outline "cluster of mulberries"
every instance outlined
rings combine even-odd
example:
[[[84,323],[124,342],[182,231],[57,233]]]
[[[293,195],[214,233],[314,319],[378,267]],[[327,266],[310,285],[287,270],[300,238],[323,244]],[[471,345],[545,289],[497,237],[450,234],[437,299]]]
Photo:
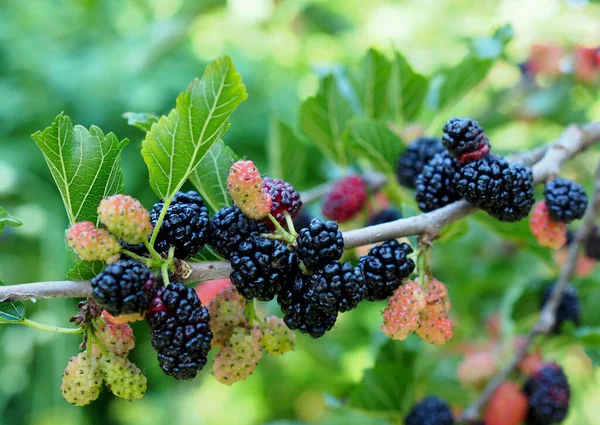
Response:
[[[448,313],[451,306],[447,290],[444,284],[435,279],[431,279],[426,288],[422,288],[416,281],[410,281],[399,287],[390,298],[387,306],[383,313],[382,331],[391,338],[397,340],[404,340],[413,332],[423,339],[435,345],[443,345],[453,336],[453,325]]]
[[[489,139],[480,125],[474,120],[467,118],[451,118],[443,128],[443,136],[441,142],[427,138],[421,138],[410,144],[398,161],[397,175],[400,183],[416,190],[415,197],[421,211],[428,212],[441,208],[458,200],[463,199],[501,221],[518,221],[528,215],[534,202],[533,177],[530,169],[518,163],[510,163],[502,157],[489,154],[490,148]]]
[[[63,373],[61,388],[63,396],[68,402],[77,406],[83,406],[89,404],[99,396],[103,383],[117,397],[129,400],[140,398],[144,395],[147,385],[146,378],[140,369],[127,358],[129,352],[135,345],[135,339],[130,326],[126,324],[117,325],[100,321],[94,333],[95,339],[102,347],[93,342],[91,351],[87,350],[71,358]]]
[[[210,326],[214,335],[212,347],[219,349],[214,358],[212,370],[216,379],[223,384],[230,385],[245,379],[252,374],[263,352],[273,355],[281,355],[294,348],[295,340],[295,334],[287,328],[282,319],[274,316],[266,318],[262,321],[246,314],[246,301],[231,284],[227,284],[208,304],[208,309],[210,313]]]

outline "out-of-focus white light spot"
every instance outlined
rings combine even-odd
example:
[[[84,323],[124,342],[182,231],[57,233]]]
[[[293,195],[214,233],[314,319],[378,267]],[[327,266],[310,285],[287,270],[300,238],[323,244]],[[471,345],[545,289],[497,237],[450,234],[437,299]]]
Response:
[[[249,24],[253,24],[264,21],[272,14],[273,8],[272,0],[228,0],[228,7],[234,17],[239,20]]]
[[[0,160],[0,194],[6,194],[11,193],[14,189],[17,177],[17,173],[14,167],[8,163]]]
[[[426,14],[418,13],[417,9],[395,5],[381,5],[373,10],[369,17],[366,27],[368,33],[378,40],[387,42],[396,40],[409,39],[414,36],[415,30],[421,27],[423,20],[428,18]]]
[[[14,229],[16,233],[26,236],[35,236],[40,234],[44,231],[47,221],[47,213],[39,204],[26,204],[16,208],[14,215],[22,220],[23,225]]]

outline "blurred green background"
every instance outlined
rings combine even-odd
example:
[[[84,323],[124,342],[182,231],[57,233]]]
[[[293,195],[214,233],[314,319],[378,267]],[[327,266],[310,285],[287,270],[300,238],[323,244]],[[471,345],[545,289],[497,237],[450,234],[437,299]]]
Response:
[[[240,155],[247,156],[266,170],[270,125],[277,119],[297,129],[299,104],[318,89],[319,75],[356,65],[369,47],[403,52],[417,72],[427,75],[456,65],[471,50],[473,40],[481,40],[506,23],[512,25],[515,37],[483,83],[448,111],[448,115],[475,115],[487,129],[495,149],[501,152],[530,148],[558,136],[566,123],[600,120],[600,103],[596,86],[574,82],[572,78],[541,78],[535,88],[524,88],[519,64],[527,59],[532,43],[554,43],[568,50],[578,46],[596,47],[600,38],[600,4],[581,0],[480,1],[442,0],[389,1],[339,0],[326,1],[276,0],[6,0],[0,3],[0,205],[25,222],[21,228],[6,228],[0,239],[0,279],[9,284],[63,279],[73,261],[63,249],[67,217],[42,155],[29,135],[48,126],[61,110],[86,128],[93,124],[131,141],[123,156],[126,191],[150,207],[155,200],[139,150],[143,135],[120,117],[124,111],[169,112],[177,95],[192,79],[201,75],[206,64],[225,53],[232,57],[250,96],[232,117],[232,126],[223,139]],[[105,392],[93,405],[77,409],[61,399],[60,378],[69,357],[78,353],[78,337],[51,334],[9,325],[0,327],[0,425],[174,424],[180,425],[336,423],[399,424],[397,416],[345,408],[344,401],[362,380],[365,369],[372,367],[385,338],[379,329],[383,304],[371,303],[341,317],[335,330],[318,341],[298,334],[298,349],[282,357],[264,357],[251,378],[230,388],[215,382],[208,369],[192,382],[175,382],[160,372],[143,322],[133,326],[138,340],[131,358],[148,375],[149,389],[144,399],[129,404]],[[446,398],[459,409],[477,394],[459,387],[455,368],[462,358],[460,345],[485,339],[484,319],[500,310],[505,320],[505,337],[528,329],[535,319],[541,279],[557,275],[550,253],[531,244],[526,222],[509,226],[490,225],[483,216],[468,220],[469,233],[461,239],[436,243],[433,267],[435,275],[450,287],[456,331],[451,347],[435,348],[413,337],[392,345],[397,352],[419,353],[408,401],[432,392]],[[567,336],[543,344],[547,358],[560,360],[574,385],[573,408],[567,424],[600,424],[600,386],[600,335],[583,346]],[[64,327],[76,309],[75,300],[42,300],[27,305],[30,318]],[[600,314],[594,303],[600,297],[599,272],[597,265],[593,273],[575,281],[584,302],[583,325],[598,330]],[[597,150],[567,166],[564,173],[590,188],[590,177],[598,157]],[[306,179],[291,182],[304,190],[334,175],[323,160],[298,165],[311,170]],[[424,122],[415,125],[437,136],[441,132]],[[405,214],[416,212],[410,201],[401,202]],[[260,305],[265,312],[278,310],[273,305]]]

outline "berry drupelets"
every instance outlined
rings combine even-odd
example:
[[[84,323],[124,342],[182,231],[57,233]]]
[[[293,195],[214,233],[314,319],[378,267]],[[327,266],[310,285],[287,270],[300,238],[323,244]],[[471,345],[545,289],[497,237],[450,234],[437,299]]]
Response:
[[[325,196],[323,201],[322,212],[325,217],[340,222],[348,221],[354,217],[363,207],[366,201],[367,195],[366,186],[360,175],[351,175],[336,182]]]
[[[363,275],[361,271],[358,267],[355,268],[350,262],[342,263],[338,261],[332,261],[323,267],[323,269],[311,275],[307,287],[307,299],[309,303],[313,308],[317,308],[327,313],[334,314],[338,312],[345,312],[354,309],[365,297],[366,289]]]
[[[442,143],[451,154],[461,163],[466,163],[483,158],[487,155],[490,149],[489,140],[480,125],[474,120],[467,118],[452,118],[447,122],[443,128],[443,133]]]
[[[126,358],[113,353],[109,353],[100,359],[100,363],[106,385],[114,395],[127,400],[138,399],[144,395],[147,387],[147,379],[139,368]]]
[[[324,266],[331,261],[339,260],[343,254],[344,244],[342,233],[339,231],[338,226],[334,221],[329,221],[325,222],[319,219],[313,219],[308,227],[300,229],[297,241],[297,254],[299,258],[306,267],[311,270],[316,270]]]
[[[398,182],[408,188],[416,188],[416,180],[418,176],[422,171],[425,165],[432,159],[434,155],[443,151],[444,147],[438,138],[422,137],[411,142],[403,153],[399,156],[397,164],[397,169],[396,173]]]
[[[299,273],[297,256],[279,241],[257,236],[252,236],[239,244],[231,255],[231,263],[233,270],[230,276],[231,281],[239,293],[249,300],[255,298],[265,301],[271,300],[282,288],[286,282],[293,281],[295,275]]]
[[[405,425],[454,425],[454,419],[449,406],[442,400],[436,397],[430,396],[417,403],[413,408],[405,419]]]
[[[540,245],[551,248],[556,249],[563,247],[567,242],[567,229],[566,224],[552,219],[549,214],[545,201],[542,201],[537,203],[531,215],[530,222],[530,229]]]
[[[295,333],[289,329],[287,327],[282,319],[275,316],[270,316],[265,319],[263,330],[263,335],[262,342],[263,348],[269,355],[281,355],[294,349],[295,343]]]
[[[102,272],[92,279],[92,296],[99,305],[113,315],[117,315],[133,313],[142,313],[148,305],[149,297],[154,285],[154,276],[144,264],[138,261],[131,259],[121,259],[107,266]]]
[[[98,398],[103,382],[103,376],[100,370],[98,358],[87,352],[83,352],[71,358],[63,373],[61,388],[63,396],[69,403],[78,406],[83,406],[87,405]]]
[[[508,163],[504,158],[494,155],[488,155],[482,159],[470,163],[461,168],[454,176],[454,184],[458,193],[470,203],[484,210],[492,216],[502,221],[514,222],[521,219],[528,215],[535,201],[534,195],[533,176],[530,169],[518,163]]]
[[[390,296],[414,270],[415,265],[412,260],[407,258],[407,255],[413,252],[412,248],[406,243],[400,243],[395,240],[389,240],[370,249],[369,254],[361,258],[359,264],[361,269],[364,274],[367,291],[366,294],[366,299],[373,301],[384,300]]]
[[[552,329],[553,333],[558,334],[563,324],[567,322],[571,322],[575,325],[580,325],[580,320],[581,306],[577,291],[573,286],[569,285],[566,289],[556,311],[556,321]],[[555,287],[555,283],[546,287],[542,293],[541,304],[542,309],[550,299]]]
[[[99,205],[97,210],[100,221],[104,224],[109,231],[126,243],[136,245],[148,239],[153,229],[148,211],[142,205],[138,200],[126,195],[119,194],[108,197],[102,200]]]
[[[231,336],[225,345],[221,348],[215,356],[212,370],[215,377],[218,381],[226,385],[231,385],[234,383],[245,379],[252,374],[262,355],[262,330],[258,327],[249,328],[240,327],[236,327],[233,331]]]
[[[180,283],[172,282],[166,287],[162,287],[156,290],[149,305],[146,317],[151,330],[151,341],[153,348],[157,351],[159,364],[165,373],[177,379],[191,379],[195,377],[198,370],[202,369],[206,363],[208,353],[211,347],[212,333],[209,326],[209,313],[201,304],[195,291]]]
[[[581,186],[570,180],[562,177],[558,177],[547,183],[544,192],[546,202],[551,218],[560,222],[569,223],[574,220],[582,218],[585,212],[588,201],[587,195]]]
[[[244,309],[246,305],[245,300],[230,283],[226,288],[219,292],[210,302],[207,307],[210,315],[210,325],[213,335],[212,346],[217,347],[223,346],[230,338],[234,328],[239,327],[248,327],[249,323],[244,313]]]
[[[447,152],[442,152],[435,155],[425,166],[421,174],[417,177],[415,198],[421,211],[428,212],[443,207],[460,199],[461,197],[455,189],[453,179],[460,167],[457,161]]]
[[[155,248],[159,253],[167,253],[171,246],[175,247],[175,258],[186,259],[192,256],[202,249],[208,238],[209,232],[209,214],[202,198],[193,190],[186,193],[179,192],[173,199],[167,210],[156,239]],[[152,223],[155,227],[164,205],[162,201],[155,204],[151,212]]]
[[[252,161],[243,160],[236,162],[231,166],[227,181],[227,185],[228,191],[234,203],[242,210],[244,214],[253,219],[260,220],[270,213],[272,204],[272,200],[269,194],[263,190],[263,181],[262,177]]]
[[[390,298],[388,304],[383,313],[383,323],[381,329],[390,338],[396,340],[404,340],[420,326],[420,313],[427,305],[425,292],[417,281],[409,281],[397,289]]]
[[[74,250],[82,260],[89,261],[104,261],[110,263],[119,259],[119,254],[121,250],[121,246],[115,237],[104,229],[97,229],[93,223],[89,222],[78,222],[69,228],[66,234],[66,240],[69,247]]]
[[[293,283],[286,285],[277,297],[278,302],[284,315],[284,321],[288,328],[292,330],[299,330],[300,332],[308,334],[315,338],[321,337],[334,326],[337,318],[337,312],[326,312],[312,305],[308,295],[308,289],[310,282],[310,276],[302,274],[298,274]]]
[[[524,385],[524,392],[528,398],[529,402],[529,407],[527,423],[534,425],[549,425],[561,422],[566,418],[568,412],[570,401],[570,388],[567,378],[562,369],[557,363],[551,363],[534,372]]]
[[[219,254],[228,259],[231,254],[232,249],[238,245],[240,241],[247,239],[251,236],[261,233],[267,232],[267,228],[263,222],[254,220],[248,217],[236,206],[232,206],[221,209],[214,214],[210,221],[211,235],[210,240],[211,246],[215,248]]]
[[[285,181],[268,177],[263,178],[263,191],[269,194],[272,202],[270,213],[278,223],[287,228],[285,214],[287,212],[293,220],[298,214],[302,206],[300,195],[292,185]],[[270,229],[274,231],[274,225],[268,218],[264,221]]]

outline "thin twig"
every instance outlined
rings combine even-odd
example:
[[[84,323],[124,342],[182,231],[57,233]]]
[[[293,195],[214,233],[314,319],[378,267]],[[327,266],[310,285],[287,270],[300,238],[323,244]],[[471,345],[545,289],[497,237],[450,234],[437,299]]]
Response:
[[[374,226],[349,231],[344,233],[345,248],[351,248],[405,236],[420,235],[427,235],[432,239],[437,238],[444,227],[472,213],[476,209],[464,201],[459,201],[431,212]],[[516,160],[532,166],[535,183],[540,183],[557,174],[562,164],[585,149],[592,144],[600,141],[600,121],[579,127],[575,125],[569,126],[557,140],[543,147],[511,156],[509,160]],[[40,298],[82,298],[90,295],[89,281],[82,282],[60,281],[58,282],[42,282],[0,287],[0,302],[10,300],[24,300]],[[191,263],[192,273],[183,281],[192,282],[229,277],[231,270],[229,262]],[[386,183],[375,173],[368,173],[368,179],[372,180],[371,187]]]
[[[498,387],[508,378],[517,367],[522,358],[527,354],[530,347],[538,335],[548,334],[552,329],[556,320],[556,312],[575,269],[579,249],[581,244],[593,230],[595,218],[597,214],[600,201],[600,162],[595,173],[594,194],[578,231],[569,249],[568,261],[563,266],[552,295],[542,310],[538,320],[527,337],[525,342],[503,369],[493,377],[477,399],[468,407],[458,419],[457,423],[471,423],[477,421],[482,409]]]

